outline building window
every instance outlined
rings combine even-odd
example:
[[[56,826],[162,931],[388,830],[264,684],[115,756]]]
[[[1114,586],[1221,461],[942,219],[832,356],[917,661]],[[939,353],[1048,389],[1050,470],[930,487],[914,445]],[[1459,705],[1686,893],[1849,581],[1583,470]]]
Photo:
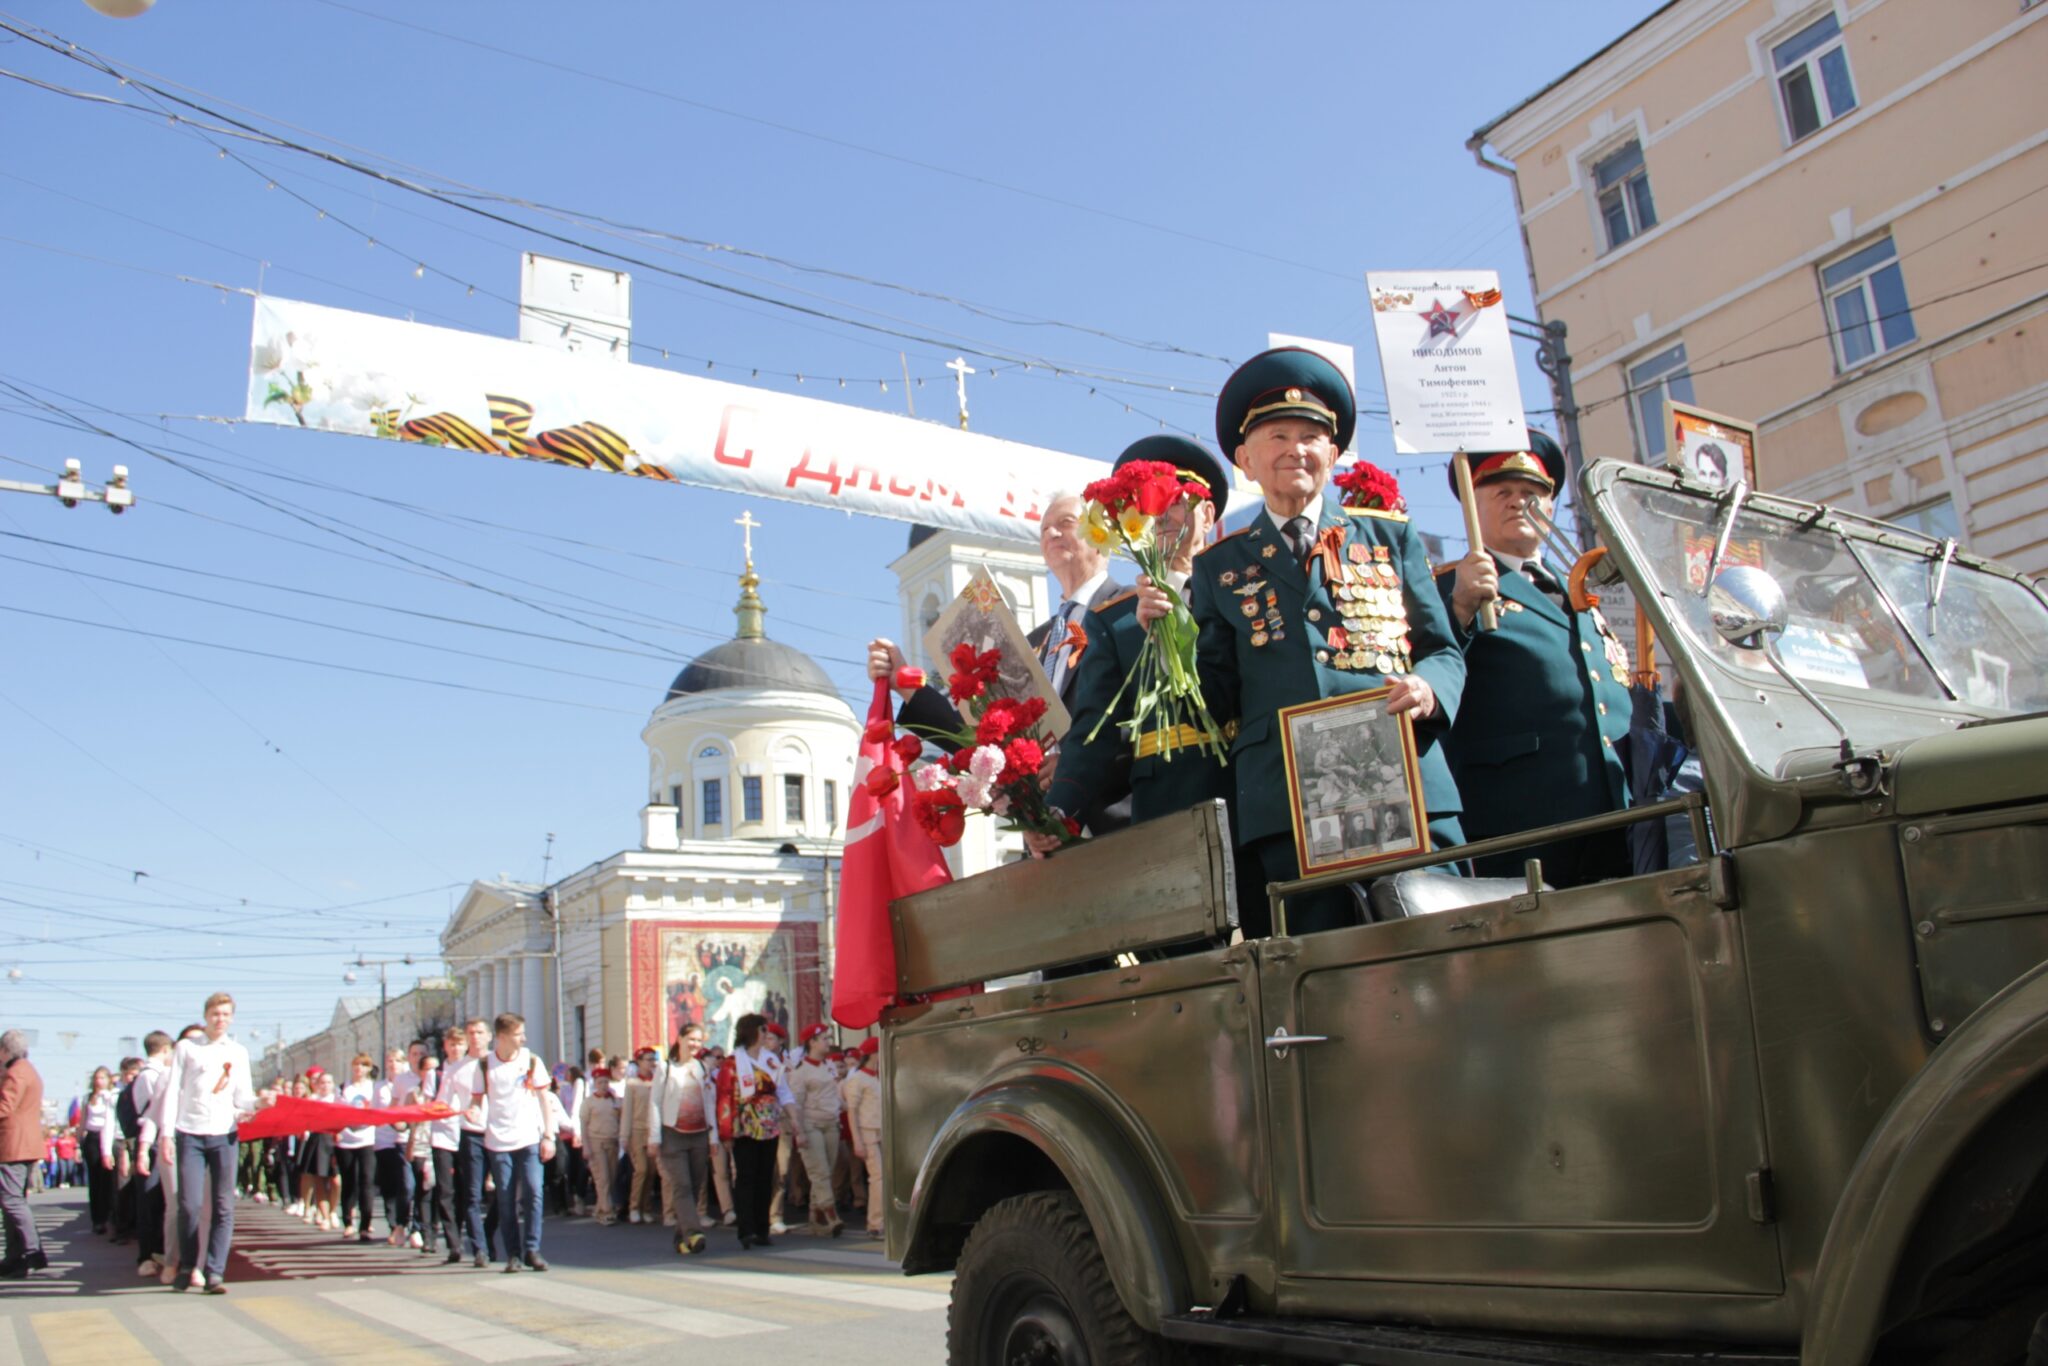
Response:
[[[744,822],[758,822],[764,820],[762,782],[760,776],[743,776],[743,814],[742,818]]]
[[[707,828],[723,826],[722,797],[722,781],[715,778],[703,780],[701,786],[701,816],[703,825]]]
[[[1960,526],[1952,498],[1945,497],[1893,515],[1887,519],[1895,524],[1936,540],[1947,539],[1961,539]]]
[[[837,825],[837,786],[835,780],[823,780],[823,815],[828,832]]]
[[[1653,227],[1657,221],[1640,141],[1633,140],[1594,163],[1593,172],[1598,206],[1609,249],[1614,249]]]
[[[1882,353],[1914,341],[1917,335],[1907,300],[1894,242],[1888,237],[1821,268],[1821,276],[1830,328],[1835,340],[1838,363],[1844,371]]]
[[[1666,399],[1690,403],[1695,397],[1684,345],[1679,343],[1628,368],[1629,398],[1641,462],[1648,464],[1661,461],[1665,455],[1667,440],[1664,424]]]
[[[719,759],[723,757],[723,750],[718,745],[708,745],[700,749],[697,758],[702,759]]]
[[[683,799],[683,785],[677,784],[670,787],[670,804],[676,808],[680,816],[684,804]]]
[[[793,825],[802,825],[804,821],[804,779],[799,775],[783,775],[784,820]]]
[[[1857,104],[1845,46],[1838,19],[1831,13],[1771,48],[1781,105],[1790,142],[1797,142],[1856,109]]]

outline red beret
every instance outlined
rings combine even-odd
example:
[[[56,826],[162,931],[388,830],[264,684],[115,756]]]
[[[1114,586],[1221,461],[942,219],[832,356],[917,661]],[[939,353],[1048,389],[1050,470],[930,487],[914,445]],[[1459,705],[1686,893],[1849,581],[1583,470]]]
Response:
[[[831,1027],[823,1023],[816,1023],[803,1030],[800,1037],[802,1043],[807,1044],[813,1039],[828,1034]]]
[[[787,1030],[777,1022],[769,1021],[764,1024],[766,1032],[776,1037],[784,1039],[788,1038]]]
[[[864,1057],[872,1056],[878,1052],[879,1044],[879,1037],[871,1036],[862,1041],[856,1051],[859,1056]]]
[[[591,1069],[590,1076],[592,1080],[601,1079],[610,1079],[611,1075],[609,1068],[603,1066],[599,1066]]]

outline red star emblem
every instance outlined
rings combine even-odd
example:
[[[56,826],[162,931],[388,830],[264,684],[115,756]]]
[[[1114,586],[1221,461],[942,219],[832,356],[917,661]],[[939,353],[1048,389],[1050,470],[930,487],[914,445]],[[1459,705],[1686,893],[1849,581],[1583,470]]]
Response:
[[[1433,301],[1431,307],[1421,315],[1429,325],[1427,340],[1442,336],[1457,336],[1458,312],[1446,309],[1440,300]]]

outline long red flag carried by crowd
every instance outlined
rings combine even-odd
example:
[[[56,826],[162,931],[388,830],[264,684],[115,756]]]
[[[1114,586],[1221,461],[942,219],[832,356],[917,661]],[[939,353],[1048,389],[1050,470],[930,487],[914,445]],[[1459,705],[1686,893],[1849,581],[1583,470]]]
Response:
[[[893,731],[888,679],[878,679],[849,799],[848,826],[841,869],[835,938],[832,1016],[843,1028],[868,1029],[896,998],[896,964],[889,908],[891,901],[947,882],[952,877],[939,847],[910,815],[905,760],[892,748]]]
[[[246,1142],[298,1133],[335,1133],[344,1129],[372,1125],[405,1124],[444,1118],[454,1112],[441,1102],[385,1108],[366,1107],[281,1095],[274,1103],[237,1125],[238,1141]]]

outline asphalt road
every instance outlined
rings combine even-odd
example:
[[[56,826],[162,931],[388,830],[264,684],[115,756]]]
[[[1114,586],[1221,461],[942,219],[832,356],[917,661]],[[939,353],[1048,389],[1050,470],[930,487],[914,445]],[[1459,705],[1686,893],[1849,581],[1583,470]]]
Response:
[[[444,1266],[440,1257],[322,1234],[271,1205],[240,1201],[225,1296],[177,1293],[134,1274],[133,1250],[90,1233],[82,1189],[32,1197],[51,1269],[0,1285],[0,1366],[109,1366],[153,1362],[206,1366],[267,1366],[271,1363],[595,1362],[611,1364],[720,1358],[795,1364],[933,1366],[944,1361],[948,1276],[903,1278],[876,1242],[784,1235],[774,1249],[741,1253],[730,1230],[713,1231],[705,1255],[678,1258],[660,1226],[598,1226],[588,1219],[548,1220],[542,1250],[552,1270],[514,1274]]]

